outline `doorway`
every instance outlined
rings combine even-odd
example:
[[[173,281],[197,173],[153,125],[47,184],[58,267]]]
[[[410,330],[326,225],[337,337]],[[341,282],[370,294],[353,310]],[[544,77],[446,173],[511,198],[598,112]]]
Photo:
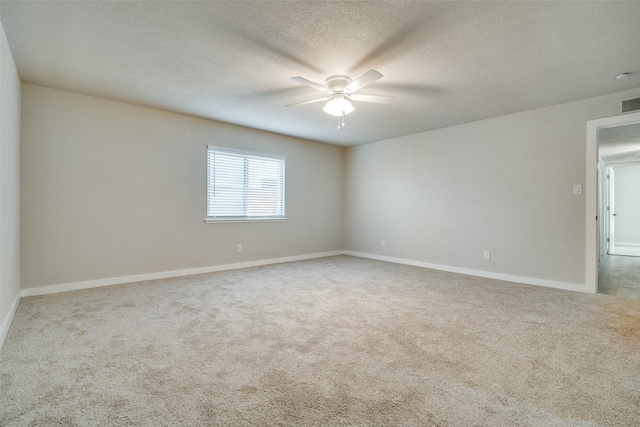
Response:
[[[640,255],[640,240],[640,202],[636,201],[640,188],[640,112],[602,119],[587,121],[587,184],[586,196],[587,206],[586,261],[585,282],[590,291],[640,299]]]
[[[640,154],[640,142],[636,142],[637,146],[624,157],[623,161],[606,161],[606,171],[608,202],[606,206],[609,226],[607,230],[608,255],[640,257],[640,162],[638,158]],[[640,124],[625,126],[635,128],[637,133],[631,137],[640,141]],[[599,151],[602,159],[602,145],[599,141]],[[602,134],[598,140],[602,142]]]

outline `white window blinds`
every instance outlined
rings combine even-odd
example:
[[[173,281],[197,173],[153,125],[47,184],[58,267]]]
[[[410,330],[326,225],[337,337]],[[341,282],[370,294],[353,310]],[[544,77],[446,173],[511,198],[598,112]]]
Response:
[[[207,155],[207,219],[277,219],[284,218],[285,210],[285,157],[267,155],[213,146],[208,146]]]

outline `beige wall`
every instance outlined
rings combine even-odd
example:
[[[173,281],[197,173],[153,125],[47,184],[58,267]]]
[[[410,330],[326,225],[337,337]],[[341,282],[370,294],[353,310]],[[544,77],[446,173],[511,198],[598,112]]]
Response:
[[[9,49],[4,30],[0,23],[0,181],[0,346],[6,333],[19,297],[20,285],[20,179],[19,171],[20,159],[20,114],[21,92],[20,82],[12,55]]]
[[[639,89],[350,148],[345,149],[157,110],[26,84],[22,85],[22,288],[27,288],[342,250],[466,269],[580,285],[584,283],[585,199],[572,194],[573,184],[585,184],[585,121],[617,114],[618,99],[640,94]],[[207,143],[287,156],[287,223],[259,223],[205,224],[205,152]],[[491,250],[491,260],[481,258],[484,249]],[[244,253],[235,253],[237,243],[243,244]]]
[[[586,184],[586,120],[616,115],[618,99],[640,94],[638,90],[610,95],[378,142],[348,149],[346,158],[345,229],[345,249],[372,255],[572,284],[585,284],[585,195],[572,195],[573,184]],[[483,250],[491,250],[491,260],[483,259]],[[384,238],[387,247],[380,247]]]
[[[341,250],[343,209],[342,202],[344,148],[336,147],[157,110],[28,84],[23,84],[22,112],[22,288],[29,288],[133,275],[211,266]],[[286,156],[286,222],[205,224],[206,148],[210,144]],[[243,253],[236,253],[236,244],[243,244]]]

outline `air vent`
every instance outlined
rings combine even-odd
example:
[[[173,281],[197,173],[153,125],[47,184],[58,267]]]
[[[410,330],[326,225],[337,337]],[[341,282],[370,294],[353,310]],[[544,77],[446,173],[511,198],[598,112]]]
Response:
[[[632,98],[628,99],[624,99],[620,101],[619,108],[620,113],[625,113],[629,112],[638,111],[640,110],[640,98]]]

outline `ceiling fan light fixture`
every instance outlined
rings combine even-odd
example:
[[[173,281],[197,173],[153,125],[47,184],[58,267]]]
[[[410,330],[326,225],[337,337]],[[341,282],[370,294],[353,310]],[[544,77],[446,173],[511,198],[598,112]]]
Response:
[[[383,75],[375,70],[370,70],[352,82],[350,77],[342,75],[334,75],[329,77],[325,80],[326,87],[318,84],[299,76],[291,77],[293,81],[310,87],[324,93],[325,97],[288,105],[286,106],[304,105],[319,102],[327,101],[322,110],[328,114],[338,118],[338,129],[344,127],[345,123],[345,116],[355,110],[351,101],[387,104],[391,103],[396,98],[392,96],[372,95],[362,95],[355,93],[362,88],[367,86],[383,77]]]
[[[322,110],[331,115],[339,117],[346,115],[354,111],[354,107],[344,95],[345,94],[334,94],[331,98],[326,104]]]

